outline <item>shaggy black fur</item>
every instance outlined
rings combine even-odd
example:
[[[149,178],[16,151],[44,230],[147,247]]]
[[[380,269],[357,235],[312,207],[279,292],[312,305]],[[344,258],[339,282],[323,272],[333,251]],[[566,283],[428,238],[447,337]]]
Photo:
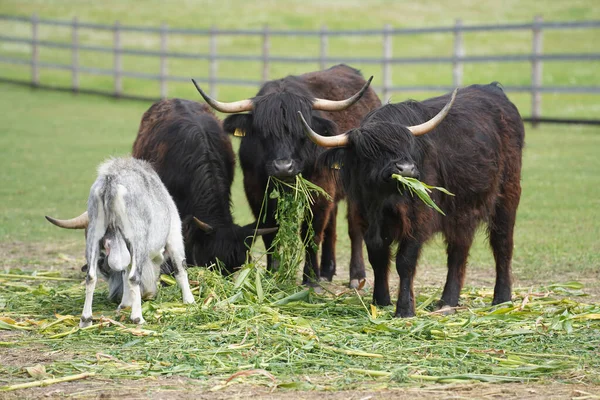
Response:
[[[374,91],[370,88],[356,104],[341,112],[324,112],[311,110],[315,98],[341,100],[356,94],[366,82],[359,71],[344,65],[339,65],[326,70],[266,82],[253,99],[254,107],[252,113],[231,115],[224,120],[224,130],[229,133],[243,132],[239,153],[244,179],[245,192],[254,214],[258,219],[269,175],[288,179],[300,173],[307,179],[323,188],[337,201],[344,197],[341,185],[337,185],[335,177],[336,173],[329,168],[316,167],[315,163],[322,150],[305,137],[302,124],[298,121],[297,112],[301,111],[306,119],[324,135],[334,135],[343,130],[358,126],[360,121],[368,112],[381,104]],[[313,207],[313,228],[317,245],[323,244],[320,269],[317,259],[317,252],[311,247],[307,248],[304,275],[305,284],[311,277],[323,277],[331,280],[335,272],[335,236],[336,206],[320,196]],[[349,229],[353,247],[350,269],[350,280],[365,278],[362,255],[362,237],[349,211]],[[267,224],[274,223],[275,201],[268,203]],[[265,247],[270,248],[274,235],[264,235]],[[269,267],[273,268],[275,264],[269,255]],[[283,164],[288,167],[284,172],[279,166]]]
[[[511,300],[511,263],[513,244],[513,229],[521,191],[520,183],[522,150],[524,145],[524,127],[518,110],[508,99],[499,84],[473,85],[459,90],[454,104],[441,124],[431,132],[415,138],[406,127],[423,123],[437,114],[449,100],[450,94],[420,102],[412,101],[386,105],[368,114],[358,128],[348,131],[349,143],[347,147],[330,149],[321,156],[321,163],[328,165],[335,163],[342,164],[342,179],[347,195],[358,207],[370,260],[375,272],[374,303],[384,305],[391,304],[387,280],[391,244],[397,241],[396,267],[401,280],[396,315],[404,317],[414,315],[413,281],[416,265],[422,245],[436,232],[442,232],[447,243],[448,263],[448,275],[440,305],[457,306],[463,283],[468,253],[476,229],[480,222],[487,223],[490,242],[496,262],[496,282],[493,304]],[[398,164],[413,164],[422,181],[430,185],[445,187],[456,196],[449,196],[436,191],[430,195],[447,216],[442,215],[424,205],[417,197],[399,193],[396,181],[391,178],[392,173],[398,173]]]
[[[171,99],[158,102],[151,106],[142,119],[137,137],[133,146],[133,157],[150,161],[176,203],[182,220],[187,262],[192,265],[205,265],[220,260],[230,272],[245,262],[249,236],[253,234],[254,223],[244,227],[234,224],[231,212],[231,197],[230,190],[234,175],[235,156],[228,136],[223,131],[221,123],[206,105],[182,99]],[[215,228],[212,232],[202,231],[193,221],[194,216]]]

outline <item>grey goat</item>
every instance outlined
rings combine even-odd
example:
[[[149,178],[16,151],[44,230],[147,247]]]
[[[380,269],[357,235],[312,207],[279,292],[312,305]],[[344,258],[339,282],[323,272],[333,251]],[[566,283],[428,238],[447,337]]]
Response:
[[[98,167],[98,177],[90,189],[87,211],[75,218],[68,220],[59,220],[46,216],[50,222],[60,227],[72,229],[86,229],[86,257],[87,261],[86,292],[80,327],[90,326],[92,319],[92,304],[98,269],[108,279],[110,295],[123,292],[118,310],[131,306],[131,321],[140,324],[144,322],[141,310],[141,299],[155,296],[160,267],[166,256],[170,258],[176,269],[175,274],[176,281],[182,291],[183,302],[187,304],[195,302],[189,286],[185,262],[185,255],[179,214],[171,197],[157,174],[146,161],[130,158],[112,158]]]

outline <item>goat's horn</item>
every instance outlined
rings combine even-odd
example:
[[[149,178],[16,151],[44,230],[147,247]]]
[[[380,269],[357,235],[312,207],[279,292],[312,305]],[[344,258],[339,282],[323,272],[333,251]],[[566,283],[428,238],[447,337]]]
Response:
[[[86,211],[77,217],[71,219],[65,220],[56,219],[49,216],[44,217],[51,223],[59,227],[67,229],[84,229],[88,227],[89,223],[89,219],[88,212]]]

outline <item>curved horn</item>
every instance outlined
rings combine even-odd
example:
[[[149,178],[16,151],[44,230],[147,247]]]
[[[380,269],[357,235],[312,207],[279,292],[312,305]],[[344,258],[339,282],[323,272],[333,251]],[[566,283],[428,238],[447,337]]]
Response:
[[[209,105],[218,111],[225,113],[237,113],[247,111],[251,111],[253,108],[253,103],[251,99],[240,100],[240,101],[226,103],[217,101],[206,94],[198,85],[194,79],[191,80],[200,94]]]
[[[277,232],[278,231],[278,227],[273,227],[271,228],[260,228],[255,231],[256,236],[260,236],[268,234]]]
[[[316,98],[313,104],[313,110],[332,111],[340,111],[344,110],[357,102],[364,94],[368,88],[374,76],[371,76],[364,86],[358,92],[348,99],[337,101]]]
[[[322,136],[312,130],[312,129],[305,120],[301,112],[299,110],[298,114],[303,125],[306,135],[315,143],[320,146],[325,147],[343,147],[347,145],[348,141],[348,137],[347,133],[339,135],[333,136]]]
[[[408,131],[409,129],[413,135],[418,136],[425,134],[429,132],[435,128],[445,118],[454,102],[458,89],[457,87],[453,92],[450,100],[440,112],[434,117],[428,121],[422,124],[414,126],[407,127]]]
[[[63,220],[57,219],[47,216],[44,217],[51,223],[59,227],[67,229],[84,229],[88,227],[89,223],[89,219],[88,212],[86,211],[77,217],[67,220]]]
[[[196,224],[200,229],[206,233],[210,233],[213,232],[214,228],[210,225],[200,220],[196,217],[194,215],[193,219]]]

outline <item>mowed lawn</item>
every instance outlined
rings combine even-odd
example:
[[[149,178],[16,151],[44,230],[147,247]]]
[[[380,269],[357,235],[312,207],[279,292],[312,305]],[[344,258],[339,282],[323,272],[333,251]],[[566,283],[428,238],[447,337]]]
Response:
[[[0,241],[4,247],[13,242],[33,242],[57,247],[56,254],[63,251],[64,243],[76,243],[81,250],[83,233],[58,229],[47,222],[43,217],[49,215],[65,218],[77,215],[85,209],[89,187],[95,178],[97,165],[107,157],[127,155],[135,138],[140,118],[149,105],[142,102],[120,101],[91,96],[33,90],[9,84],[1,84],[0,108],[11,111],[4,114],[0,137],[0,200],[2,207],[0,226]],[[600,174],[600,157],[600,128],[579,126],[543,125],[536,129],[526,124],[526,145],[523,170],[523,193],[516,226],[514,265],[515,280],[521,283],[580,279],[596,286],[600,261]],[[493,280],[493,260],[482,229],[471,252],[470,267]],[[247,205],[241,182],[242,173],[238,168],[233,188],[233,210],[236,221],[241,224],[250,223],[253,219]],[[420,263],[422,273],[428,275],[428,265],[444,269],[445,253],[442,241],[438,238],[428,245]],[[338,218],[338,249],[340,265],[347,265],[349,245],[345,218]],[[190,83],[187,98],[196,99],[195,90]],[[20,254],[22,261],[37,263],[25,254]],[[240,139],[232,137],[235,147]],[[346,275],[337,274],[339,279],[346,279]],[[340,215],[346,215],[342,207]]]

